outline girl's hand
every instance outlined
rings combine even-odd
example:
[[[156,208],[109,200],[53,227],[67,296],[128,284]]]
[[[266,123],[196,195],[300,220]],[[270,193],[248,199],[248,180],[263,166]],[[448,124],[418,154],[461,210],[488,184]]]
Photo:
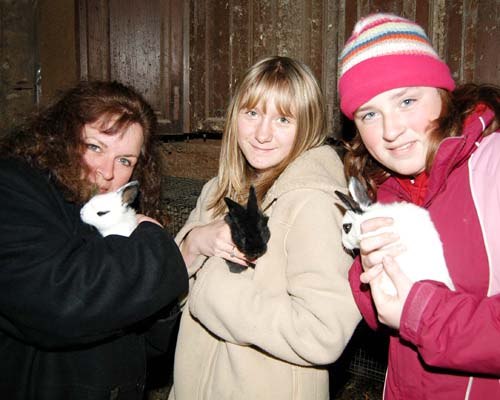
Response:
[[[373,300],[375,304],[378,314],[378,318],[380,322],[388,326],[399,330],[400,326],[401,317],[404,305],[413,284],[406,275],[402,272],[397,263],[391,256],[385,256],[382,261],[383,269],[394,285],[397,291],[396,296],[387,295],[380,286],[382,274],[371,280],[370,285]]]
[[[217,220],[205,225],[193,228],[185,238],[181,246],[181,251],[188,266],[198,255],[204,255],[208,257],[217,256],[244,266],[248,265],[244,255],[236,247],[232,240],[229,225],[223,220]]]
[[[361,282],[366,283],[370,283],[372,279],[378,276],[382,270],[382,259],[387,255],[394,257],[402,253],[406,249],[400,244],[396,244],[400,237],[392,232],[383,232],[373,236],[364,237],[360,241],[360,253],[362,265],[364,272],[360,277]],[[364,235],[384,227],[390,227],[393,223],[393,218],[378,217],[364,221],[361,225],[361,233]]]

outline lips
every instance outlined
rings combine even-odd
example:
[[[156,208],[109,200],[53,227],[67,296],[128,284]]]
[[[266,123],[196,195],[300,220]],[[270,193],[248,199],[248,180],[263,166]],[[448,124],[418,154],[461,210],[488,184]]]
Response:
[[[272,148],[268,148],[270,149],[265,148],[261,148],[254,145],[251,145],[254,150],[256,151],[265,152],[269,152],[275,149]]]
[[[391,146],[393,147],[388,148],[389,151],[397,153],[398,152],[405,152],[410,149],[412,148],[415,143],[415,141],[412,141],[410,142],[396,146]]]
[[[97,193],[101,194],[109,192],[110,188],[108,187],[97,187]]]

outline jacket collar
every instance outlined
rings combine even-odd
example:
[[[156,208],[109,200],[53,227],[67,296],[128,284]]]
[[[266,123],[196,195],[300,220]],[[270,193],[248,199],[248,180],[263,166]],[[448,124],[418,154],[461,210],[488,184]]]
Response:
[[[305,188],[316,189],[334,195],[334,190],[340,190],[339,183],[345,182],[341,161],[333,148],[328,145],[324,145],[308,150],[291,163],[282,173],[270,188],[264,199],[262,206],[264,210],[279,197],[288,192]]]

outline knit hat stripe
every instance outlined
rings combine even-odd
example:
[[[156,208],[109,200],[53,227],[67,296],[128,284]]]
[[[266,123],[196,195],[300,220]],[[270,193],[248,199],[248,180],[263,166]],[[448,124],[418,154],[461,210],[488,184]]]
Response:
[[[366,16],[359,20],[355,27],[353,31],[353,36],[357,35],[361,32],[368,30],[376,26],[380,25],[394,22],[414,25],[418,28],[422,29],[418,24],[413,21],[406,19],[395,14],[385,13],[376,13]]]
[[[403,23],[390,21],[385,24],[372,24],[372,28],[370,28],[365,31],[361,32],[349,40],[340,56],[341,60],[347,54],[352,51],[358,46],[386,35],[390,35],[400,33],[422,38],[427,42],[432,49],[428,38],[425,33],[421,28],[414,24]]]
[[[437,59],[440,59],[435,52],[429,50],[428,42],[424,40],[416,40],[413,36],[410,40],[406,40],[404,37],[398,36],[399,37],[385,37],[374,43],[369,43],[364,46],[359,46],[357,52],[352,52],[344,58],[341,74],[346,72],[355,65],[370,58],[379,56],[395,54],[418,54],[427,55]]]
[[[413,33],[403,32],[391,32],[388,34],[384,34],[374,37],[367,41],[360,43],[343,56],[342,61],[344,64],[344,73],[349,69],[349,65],[354,57],[359,63],[364,58],[368,58],[379,55],[390,54],[396,52],[405,52],[410,53],[414,51],[432,56],[438,58],[437,54],[429,47],[429,43],[425,37],[418,36]]]

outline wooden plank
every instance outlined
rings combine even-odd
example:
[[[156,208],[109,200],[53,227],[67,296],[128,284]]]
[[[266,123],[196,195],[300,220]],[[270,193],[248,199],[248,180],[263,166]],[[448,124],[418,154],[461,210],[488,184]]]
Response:
[[[229,95],[233,95],[236,87],[240,81],[244,72],[250,67],[253,62],[253,31],[251,27],[253,23],[253,1],[241,0],[231,0],[230,29],[230,70]],[[229,97],[227,101],[229,104]]]
[[[496,0],[481,0],[478,8],[476,28],[477,36],[477,40],[475,48],[474,73],[471,80],[478,82],[485,82],[500,85],[500,53],[498,46],[500,39],[500,1]]]
[[[108,0],[87,0],[87,39],[88,49],[87,53],[88,59],[88,80],[110,80],[110,55],[108,27],[109,15]]]

